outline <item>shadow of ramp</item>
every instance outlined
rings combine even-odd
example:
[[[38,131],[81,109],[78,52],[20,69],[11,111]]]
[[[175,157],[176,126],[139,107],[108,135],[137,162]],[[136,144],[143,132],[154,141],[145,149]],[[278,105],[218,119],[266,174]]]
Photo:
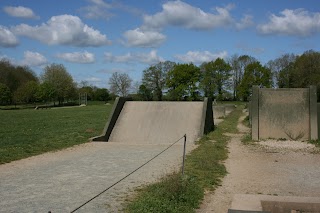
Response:
[[[93,141],[108,141],[135,144],[139,143],[144,144],[158,144],[171,143],[185,134],[187,134],[187,142],[193,142],[203,135],[213,130],[212,101],[206,98],[203,102],[162,102],[152,101],[148,102],[138,101],[131,101],[119,98],[116,101],[113,109],[102,135],[93,139]]]

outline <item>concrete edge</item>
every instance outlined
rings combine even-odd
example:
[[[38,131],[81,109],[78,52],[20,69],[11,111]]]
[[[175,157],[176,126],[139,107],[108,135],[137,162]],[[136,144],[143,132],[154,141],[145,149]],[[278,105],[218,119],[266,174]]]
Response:
[[[207,134],[210,132],[214,130],[214,126],[213,111],[212,100],[213,99],[205,97],[207,98],[204,98],[203,105],[202,117],[200,131],[201,136],[205,135],[203,134]]]
[[[318,124],[317,117],[318,119],[317,110],[317,90],[316,86],[310,86],[309,90],[310,102],[309,107],[310,107],[309,111],[310,115],[309,114],[310,122],[310,140],[317,140],[319,136],[318,135]]]
[[[251,109],[251,120],[252,140],[259,140],[259,89],[261,89],[257,86],[253,86],[252,89]]]
[[[130,101],[132,100],[131,98],[117,97],[115,101],[112,109],[107,122],[101,135],[93,138],[92,139],[91,141],[103,141],[107,142],[108,141],[112,131],[121,112],[124,105],[126,101]]]
[[[263,202],[269,202],[290,203],[298,203],[311,204],[309,205],[315,204],[320,205],[320,198],[318,197],[309,197],[287,196],[280,196],[264,195],[242,194],[235,194],[232,201],[230,210],[234,210],[248,212],[254,211],[259,212],[263,211]]]

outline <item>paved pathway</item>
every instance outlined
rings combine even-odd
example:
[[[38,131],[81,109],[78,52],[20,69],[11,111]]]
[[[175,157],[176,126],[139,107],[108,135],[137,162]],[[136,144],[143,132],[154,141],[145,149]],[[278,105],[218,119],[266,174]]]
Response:
[[[2,165],[0,165],[0,212],[70,212],[114,183],[150,159],[168,146],[168,144],[156,145],[131,145],[120,143],[109,143],[97,142],[85,144],[54,153],[49,153]],[[101,196],[82,208],[78,212],[117,212],[125,198],[127,192],[144,183],[155,181],[166,173],[178,168],[181,164],[182,148],[183,140],[172,147],[149,164]],[[193,147],[188,144],[189,151]]]

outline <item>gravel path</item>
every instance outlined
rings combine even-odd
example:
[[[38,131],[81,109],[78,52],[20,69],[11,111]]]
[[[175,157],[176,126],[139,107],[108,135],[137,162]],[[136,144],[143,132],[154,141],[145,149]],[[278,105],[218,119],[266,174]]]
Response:
[[[166,148],[170,144],[154,145],[132,145],[117,143],[98,143],[89,143],[73,147],[59,152],[49,153],[2,165],[0,165],[0,212],[70,212],[108,187],[141,165]],[[134,174],[76,212],[119,212],[122,204],[126,197],[134,188],[153,181],[157,180],[165,174],[179,168],[182,160],[182,149],[183,140],[172,147],[157,158]],[[189,151],[195,147],[188,143],[187,147]]]
[[[227,212],[230,207],[234,194],[259,194],[285,196],[297,196],[320,197],[320,154],[314,154],[316,149],[311,145],[302,142],[278,141],[264,141],[263,143],[254,145],[244,145],[240,142],[242,135],[249,130],[239,123],[238,127],[243,134],[234,134],[228,145],[230,153],[228,158],[225,163],[228,173],[223,180],[222,185],[213,192],[207,193],[201,207],[197,212],[199,213],[212,212],[220,213]]]

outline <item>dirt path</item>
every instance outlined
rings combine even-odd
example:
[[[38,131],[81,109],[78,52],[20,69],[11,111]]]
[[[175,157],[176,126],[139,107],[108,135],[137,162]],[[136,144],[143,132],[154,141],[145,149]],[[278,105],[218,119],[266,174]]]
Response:
[[[200,213],[212,212],[221,213],[227,212],[230,207],[234,194],[259,194],[285,196],[299,196],[320,197],[320,154],[312,154],[314,148],[301,142],[281,141],[266,141],[261,145],[243,145],[241,142],[241,136],[249,130],[240,123],[238,126],[241,134],[233,134],[228,146],[230,152],[229,157],[225,163],[228,173],[223,180],[222,185],[213,192],[208,192],[200,208],[197,212]],[[241,117],[239,121],[245,118]],[[279,146],[279,143],[284,144]]]

